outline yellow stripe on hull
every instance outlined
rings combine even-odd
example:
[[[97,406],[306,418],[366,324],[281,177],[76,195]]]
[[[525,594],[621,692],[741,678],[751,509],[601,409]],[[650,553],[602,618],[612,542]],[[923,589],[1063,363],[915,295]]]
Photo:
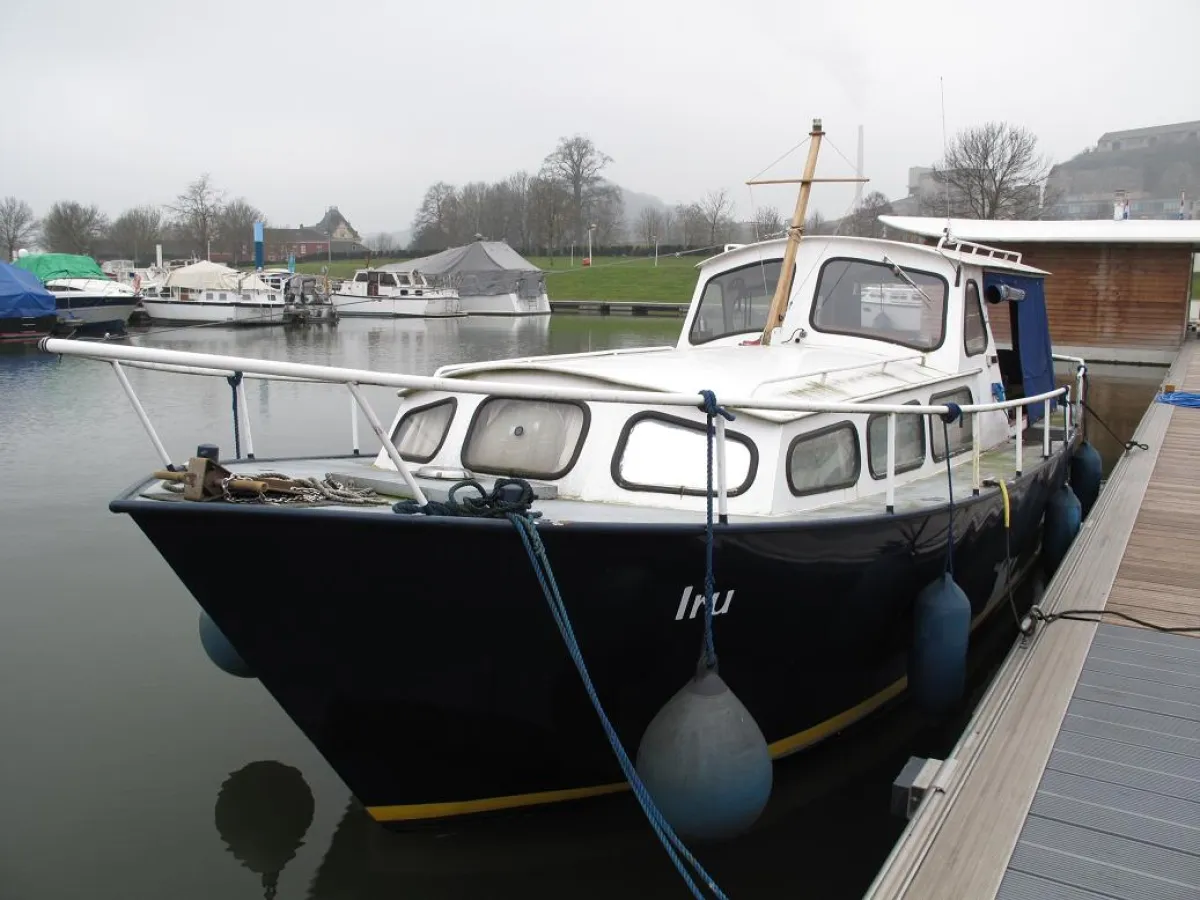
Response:
[[[422,804],[367,807],[367,811],[377,822],[415,821],[437,819],[537,805],[543,805],[614,793],[630,788],[626,781],[589,787],[529,793],[472,800]],[[907,684],[907,678],[902,678],[856,706],[799,733],[770,744],[769,751],[773,758],[783,757],[816,743],[856,722],[902,692]]]

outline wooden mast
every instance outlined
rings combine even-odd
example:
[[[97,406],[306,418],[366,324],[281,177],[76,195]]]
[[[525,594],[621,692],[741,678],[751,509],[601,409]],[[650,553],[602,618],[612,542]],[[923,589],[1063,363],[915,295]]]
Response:
[[[814,118],[810,135],[811,141],[793,217],[788,233],[788,239],[780,275],[768,313],[761,339],[763,345],[770,345],[771,331],[782,323],[792,286],[794,265],[799,242],[802,238],[808,203],[820,146],[823,135],[822,121]]]

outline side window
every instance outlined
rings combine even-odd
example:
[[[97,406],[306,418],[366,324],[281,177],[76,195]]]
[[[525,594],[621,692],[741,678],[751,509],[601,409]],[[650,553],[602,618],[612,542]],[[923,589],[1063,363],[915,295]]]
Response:
[[[368,280],[368,273],[364,272],[357,272],[353,280],[357,283],[366,283]]]
[[[658,413],[645,412],[633,415],[626,424],[618,440],[611,467],[613,481],[623,489],[681,495],[704,495],[707,488],[707,439],[705,425],[688,420]],[[728,496],[735,496],[749,489],[756,472],[758,455],[753,442],[744,435],[726,430],[726,472]]]
[[[812,432],[797,436],[791,443],[788,450],[786,471],[788,486],[793,495],[801,496],[852,487],[857,483],[861,467],[861,458],[857,430],[851,422],[844,422]]]
[[[381,273],[379,277],[379,284],[383,286],[396,286],[395,277],[390,273]]]
[[[718,274],[709,279],[705,284],[689,334],[689,343],[696,345],[731,335],[760,331],[764,328],[782,268],[782,260],[775,259],[757,262]]]
[[[458,402],[454,397],[417,407],[405,413],[400,420],[392,436],[393,443],[404,460],[422,463],[428,462],[435,457],[445,439]]]
[[[903,414],[896,415],[895,470],[897,474],[917,469],[924,463],[926,454],[924,416]],[[876,414],[869,417],[867,427],[869,468],[871,476],[876,479],[886,478],[887,466],[888,414]],[[915,399],[905,405],[920,405]]]
[[[969,280],[966,285],[965,298],[965,311],[963,339],[966,356],[972,356],[984,353],[988,345],[987,334],[978,287],[974,280]]]
[[[970,449],[972,445],[972,414],[963,414],[958,421],[945,426],[946,431],[944,436],[942,420],[935,418],[931,420],[931,439],[934,460],[940,462],[946,459],[946,435],[949,440],[949,452],[952,457]],[[951,402],[961,405],[970,405],[973,401],[970,389],[965,387],[933,395],[930,400],[930,405],[939,405]]]
[[[550,479],[560,478],[571,469],[579,455],[590,419],[588,407],[582,403],[541,401],[492,397],[481,402],[477,408],[468,431],[462,454],[463,464],[468,470],[491,474]]]

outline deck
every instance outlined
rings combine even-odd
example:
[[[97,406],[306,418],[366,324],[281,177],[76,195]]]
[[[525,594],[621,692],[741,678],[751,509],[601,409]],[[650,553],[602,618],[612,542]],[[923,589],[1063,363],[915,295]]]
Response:
[[[1104,623],[1059,620],[1044,626],[1006,659],[963,735],[866,896],[872,900],[1024,900],[1029,897],[1074,900],[1142,900],[1200,896],[1200,637],[1162,634],[1107,613]],[[1166,626],[1200,626],[1200,489],[1192,474],[1200,469],[1200,411],[1152,404],[1136,433],[1151,449],[1132,451],[1122,459],[1040,604],[1047,613],[1074,609],[1105,609]],[[1200,391],[1200,353],[1196,342],[1186,342],[1166,380],[1187,391]]]

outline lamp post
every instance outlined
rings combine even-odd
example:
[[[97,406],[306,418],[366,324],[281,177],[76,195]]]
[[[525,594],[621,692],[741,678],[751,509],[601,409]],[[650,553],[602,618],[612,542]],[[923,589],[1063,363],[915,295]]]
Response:
[[[654,266],[657,267],[658,265],[658,235],[651,235],[652,239],[654,242]]]
[[[593,223],[589,225],[588,234],[588,262],[589,266],[593,264],[592,253],[592,239],[593,233],[597,226]]]

